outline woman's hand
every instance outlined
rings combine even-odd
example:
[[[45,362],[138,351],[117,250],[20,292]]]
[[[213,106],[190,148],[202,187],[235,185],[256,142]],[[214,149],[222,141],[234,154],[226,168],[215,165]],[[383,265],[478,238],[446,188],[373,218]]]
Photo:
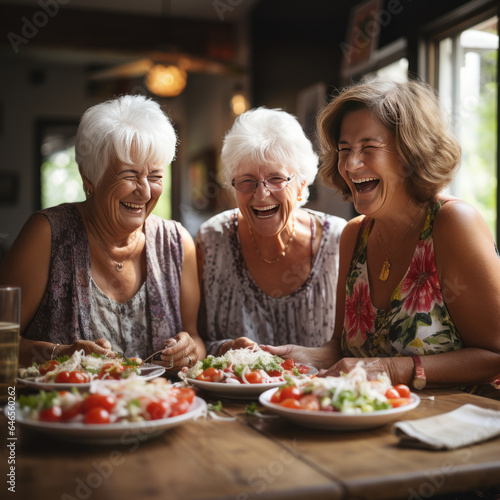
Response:
[[[101,338],[94,341],[79,340],[73,344],[67,345],[61,345],[55,348],[54,357],[60,357],[66,355],[71,356],[74,352],[82,350],[84,351],[86,355],[93,353],[106,356],[113,359],[116,355],[111,348],[111,344],[108,340]]]
[[[361,361],[366,372],[368,380],[374,380],[378,378],[379,374],[385,373],[391,378],[391,368],[389,365],[391,361],[391,358],[356,358],[344,357],[328,369],[319,370],[318,376],[321,377],[332,376],[337,377],[348,373]],[[393,384],[399,383],[402,381],[394,380]]]
[[[255,342],[246,337],[241,337],[234,340],[230,340],[222,345],[219,350],[219,356],[223,356],[228,350],[233,349],[241,349],[255,346],[256,344]]]
[[[198,361],[197,344],[190,334],[184,331],[179,333],[173,338],[167,340],[165,348],[161,354],[161,362],[155,361],[155,363],[166,368],[168,372],[176,374],[179,371],[185,366],[191,368]]]
[[[312,349],[301,346],[290,344],[286,345],[277,346],[261,345],[260,348],[272,354],[280,357],[284,359],[290,358],[297,362],[307,364],[313,364]]]

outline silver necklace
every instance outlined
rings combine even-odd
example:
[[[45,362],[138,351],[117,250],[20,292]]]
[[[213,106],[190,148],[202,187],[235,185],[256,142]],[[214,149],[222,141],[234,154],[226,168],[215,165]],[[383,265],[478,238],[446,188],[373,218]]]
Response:
[[[98,238],[94,235],[93,235],[95,239],[99,246],[111,261],[115,264],[117,271],[122,271],[124,265],[130,258],[122,262],[116,262],[109,254],[101,244]],[[137,239],[137,242],[134,249],[130,255],[132,256],[137,248],[140,240],[140,235]]]

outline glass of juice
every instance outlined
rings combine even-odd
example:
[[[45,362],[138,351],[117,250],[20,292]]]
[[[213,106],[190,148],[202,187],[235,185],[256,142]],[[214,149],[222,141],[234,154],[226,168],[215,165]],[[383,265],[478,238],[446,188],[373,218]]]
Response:
[[[21,292],[20,287],[0,286],[0,405],[3,405],[7,402],[8,394],[15,390],[15,385],[18,367],[20,324]]]

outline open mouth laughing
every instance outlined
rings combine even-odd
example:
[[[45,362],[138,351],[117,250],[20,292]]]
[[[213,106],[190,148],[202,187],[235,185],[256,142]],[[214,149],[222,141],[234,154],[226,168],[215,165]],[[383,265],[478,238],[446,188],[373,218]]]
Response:
[[[277,213],[279,209],[280,205],[278,204],[272,204],[274,205],[261,206],[257,207],[253,206],[252,209],[257,218],[262,219],[271,217]]]
[[[357,191],[360,192],[366,192],[371,191],[376,188],[380,181],[380,179],[372,178],[363,178],[359,179],[351,179],[351,180],[354,184]]]
[[[127,210],[136,212],[141,210],[146,206],[143,204],[138,204],[126,202],[121,202],[121,205],[125,207]]]

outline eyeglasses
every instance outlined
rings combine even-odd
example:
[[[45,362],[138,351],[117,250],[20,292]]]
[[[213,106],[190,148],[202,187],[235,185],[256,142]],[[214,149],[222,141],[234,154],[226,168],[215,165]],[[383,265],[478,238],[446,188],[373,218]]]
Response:
[[[232,180],[231,185],[237,190],[241,192],[248,193],[255,192],[258,188],[259,183],[263,183],[266,189],[270,191],[279,191],[284,189],[288,184],[295,176],[295,174],[290,175],[292,176],[286,177],[274,176],[260,181],[252,178],[234,179]]]

